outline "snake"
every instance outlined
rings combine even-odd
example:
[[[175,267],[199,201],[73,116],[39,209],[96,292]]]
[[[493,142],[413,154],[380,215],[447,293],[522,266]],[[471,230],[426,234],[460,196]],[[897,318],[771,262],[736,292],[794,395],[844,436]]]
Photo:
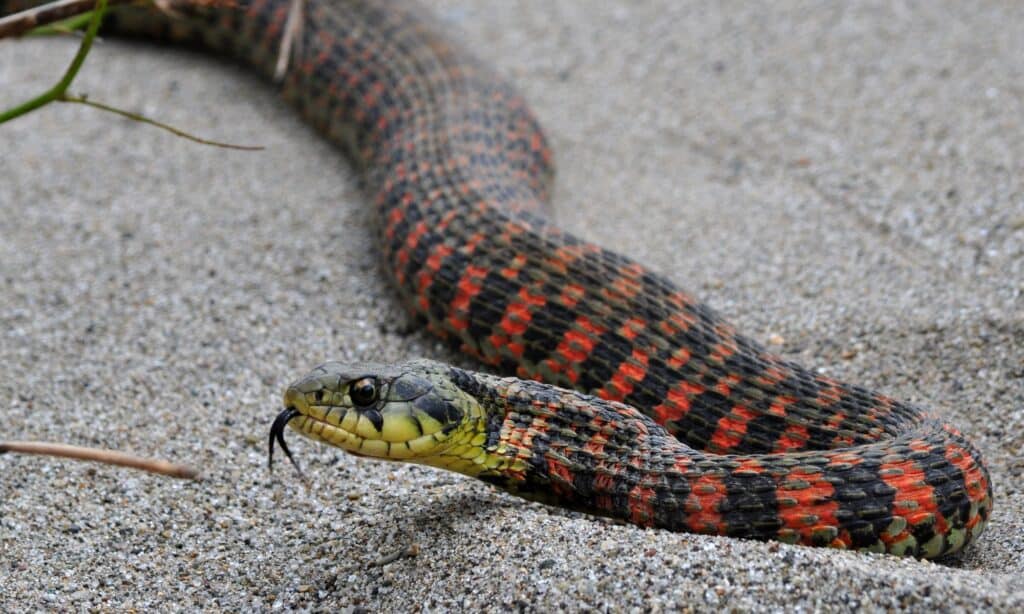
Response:
[[[773,354],[667,278],[626,257],[563,231],[547,215],[555,165],[549,142],[522,95],[450,37],[422,7],[392,0],[168,0],[170,11],[123,6],[106,17],[105,28],[118,33],[196,45],[240,59],[269,77],[274,74],[286,30],[294,33],[287,72],[278,87],[316,129],[348,155],[374,208],[381,267],[415,321],[497,374],[421,359],[399,364],[326,362],[288,387],[269,436],[269,461],[276,441],[291,459],[283,434],[287,428],[360,457],[417,463],[469,475],[522,498],[651,528],[938,559],[961,550],[981,534],[992,512],[992,484],[980,452],[960,431],[934,414],[856,385],[844,383]]]

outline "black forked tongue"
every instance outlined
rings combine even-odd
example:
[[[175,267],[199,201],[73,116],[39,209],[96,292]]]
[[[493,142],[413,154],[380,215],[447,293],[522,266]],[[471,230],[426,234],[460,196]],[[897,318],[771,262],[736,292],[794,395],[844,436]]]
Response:
[[[271,427],[269,436],[268,469],[272,473],[273,465],[273,459],[275,440],[280,446],[282,450],[295,468],[298,475],[308,488],[309,484],[299,465],[295,460],[286,443],[284,436],[285,429],[289,421],[302,414],[293,407],[288,407],[279,414],[274,421]]]

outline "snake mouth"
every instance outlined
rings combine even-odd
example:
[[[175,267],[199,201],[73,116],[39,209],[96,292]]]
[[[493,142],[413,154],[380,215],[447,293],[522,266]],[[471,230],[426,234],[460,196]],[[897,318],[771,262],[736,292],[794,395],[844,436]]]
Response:
[[[424,432],[422,423],[416,420],[416,436],[395,438],[392,442],[383,437],[384,428],[402,431],[408,428],[409,416],[390,416],[381,423],[386,426],[379,430],[369,428],[365,423],[370,422],[356,410],[351,409],[338,411],[337,407],[302,406],[303,411],[293,408],[295,413],[285,417],[288,411],[282,412],[274,423],[281,429],[291,421],[291,427],[310,438],[344,450],[348,453],[358,457],[397,461],[410,460],[422,455],[429,455],[444,447],[452,427],[432,429],[430,433]]]

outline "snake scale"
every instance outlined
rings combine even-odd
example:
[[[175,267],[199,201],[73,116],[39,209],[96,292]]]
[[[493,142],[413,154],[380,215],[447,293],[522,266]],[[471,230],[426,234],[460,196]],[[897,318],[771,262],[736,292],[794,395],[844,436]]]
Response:
[[[418,8],[386,0],[307,0],[283,94],[325,135],[346,150],[358,168],[377,211],[381,254],[403,302],[428,329],[478,360],[514,377],[502,378],[423,360],[399,365],[326,363],[287,389],[284,409],[271,429],[270,452],[286,426],[357,455],[424,463],[472,475],[523,497],[650,527],[934,558],[958,551],[982,533],[992,507],[991,482],[979,451],[953,427],[915,407],[824,376],[771,354],[665,278],[618,254],[574,237],[543,217],[554,167],[546,138],[521,96],[442,35]],[[122,33],[193,43],[240,58],[271,74],[289,9],[289,0],[245,0],[217,9],[207,0],[174,1],[175,20],[145,9],[118,10],[107,25]]]

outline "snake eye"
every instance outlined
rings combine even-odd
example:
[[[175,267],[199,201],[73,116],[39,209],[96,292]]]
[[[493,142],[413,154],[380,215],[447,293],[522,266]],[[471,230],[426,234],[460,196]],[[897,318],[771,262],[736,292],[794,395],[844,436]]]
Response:
[[[349,396],[353,404],[360,407],[369,406],[376,402],[379,396],[377,383],[375,379],[371,377],[366,377],[356,381],[349,386]]]

